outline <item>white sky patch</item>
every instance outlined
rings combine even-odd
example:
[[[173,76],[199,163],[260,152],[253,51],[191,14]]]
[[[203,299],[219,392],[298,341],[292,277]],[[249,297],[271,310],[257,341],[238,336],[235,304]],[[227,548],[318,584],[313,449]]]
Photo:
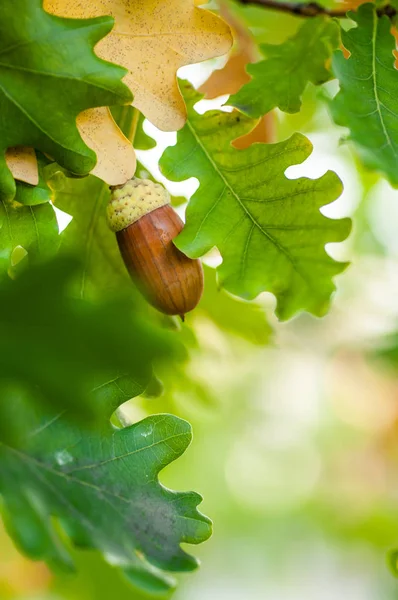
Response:
[[[226,94],[213,99],[203,99],[196,103],[194,107],[197,112],[202,115],[206,113],[207,111],[212,110],[219,110],[223,112],[232,112],[235,108],[231,106],[224,106],[225,102],[229,99],[229,95]]]
[[[225,65],[228,60],[229,56],[225,56],[209,60],[193,65],[187,65],[179,69],[177,73],[179,78],[181,79],[190,81],[197,90],[210,76],[214,70],[221,69]]]
[[[68,214],[53,205],[53,208],[55,212],[58,224],[59,230],[61,234],[66,228],[72,220],[72,217]]]

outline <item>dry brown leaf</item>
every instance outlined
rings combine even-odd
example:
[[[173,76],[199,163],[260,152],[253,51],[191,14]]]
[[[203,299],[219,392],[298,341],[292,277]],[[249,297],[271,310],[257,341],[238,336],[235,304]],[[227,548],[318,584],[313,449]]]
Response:
[[[90,109],[80,113],[76,121],[80,134],[87,145],[97,153],[97,163],[95,167],[91,172],[109,185],[121,185],[125,183],[134,176],[136,168],[136,158],[134,150],[130,142],[123,134],[115,122],[108,108],[104,108]]]
[[[122,65],[129,71],[124,80],[134,95],[134,105],[158,128],[165,131],[174,131],[182,128],[186,120],[186,108],[177,84],[176,71],[183,66],[226,54],[233,44],[230,29],[224,21],[209,11],[194,6],[193,0],[44,0],[44,8],[50,13],[69,18],[87,18],[104,15],[112,15],[115,19],[115,28],[96,47],[96,52],[101,58]]]
[[[16,147],[14,148],[9,148],[6,153],[6,160],[8,168],[10,169],[15,179],[25,182],[32,185],[37,185],[39,182],[38,166],[35,152],[32,148],[24,147]]]
[[[199,90],[206,98],[211,99],[228,94],[230,95],[236,93],[250,78],[246,71],[247,64],[255,61],[258,57],[257,47],[248,30],[238,21],[234,18],[224,5],[222,5],[221,13],[223,17],[230,25],[234,33],[234,37],[236,45],[223,69],[215,70],[204,83]],[[261,118],[254,129],[246,135],[239,138],[233,142],[233,146],[239,149],[245,149],[255,142],[272,143],[275,139],[274,113],[270,112]]]
[[[244,49],[238,47],[233,53],[223,68],[213,71],[209,78],[205,81],[199,89],[200,92],[205,94],[206,98],[211,99],[227,94],[235,94],[240,88],[240,87],[250,80],[250,76],[246,72],[245,68],[250,59]]]

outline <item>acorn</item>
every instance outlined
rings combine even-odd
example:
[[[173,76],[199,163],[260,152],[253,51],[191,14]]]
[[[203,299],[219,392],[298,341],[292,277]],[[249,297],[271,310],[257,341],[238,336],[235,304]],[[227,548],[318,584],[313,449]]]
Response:
[[[111,229],[116,232],[119,248],[125,264],[131,277],[148,301],[159,310],[168,315],[180,315],[183,319],[185,314],[195,308],[201,297],[203,290],[203,270],[200,260],[190,259],[175,246],[173,241],[183,228],[183,222],[170,205],[170,194],[161,184],[145,179],[133,178],[124,185],[112,188],[111,200],[108,206],[108,218]]]

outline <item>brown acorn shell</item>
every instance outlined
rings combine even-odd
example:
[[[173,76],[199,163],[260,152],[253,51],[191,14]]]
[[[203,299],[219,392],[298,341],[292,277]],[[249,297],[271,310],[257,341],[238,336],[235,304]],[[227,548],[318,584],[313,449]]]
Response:
[[[203,270],[200,260],[194,260],[187,257],[174,245],[172,240],[179,234],[183,227],[183,222],[170,205],[166,205],[146,214],[138,220],[116,234],[120,250],[126,266],[132,278],[149,302],[164,314],[182,316],[196,307],[201,297],[203,290]]]

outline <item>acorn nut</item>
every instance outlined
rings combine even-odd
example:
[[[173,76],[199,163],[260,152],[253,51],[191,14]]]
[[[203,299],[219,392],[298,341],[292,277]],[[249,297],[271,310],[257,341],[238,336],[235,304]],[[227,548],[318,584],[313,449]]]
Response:
[[[203,289],[203,270],[200,260],[190,259],[173,244],[173,240],[180,232],[185,225],[170,205],[170,195],[162,185],[146,179],[133,178],[124,185],[112,188],[112,194],[108,209],[108,218],[111,229],[116,232],[119,248],[130,276],[150,303],[163,313],[170,315],[179,315],[183,318],[185,314],[195,308],[201,297]]]

